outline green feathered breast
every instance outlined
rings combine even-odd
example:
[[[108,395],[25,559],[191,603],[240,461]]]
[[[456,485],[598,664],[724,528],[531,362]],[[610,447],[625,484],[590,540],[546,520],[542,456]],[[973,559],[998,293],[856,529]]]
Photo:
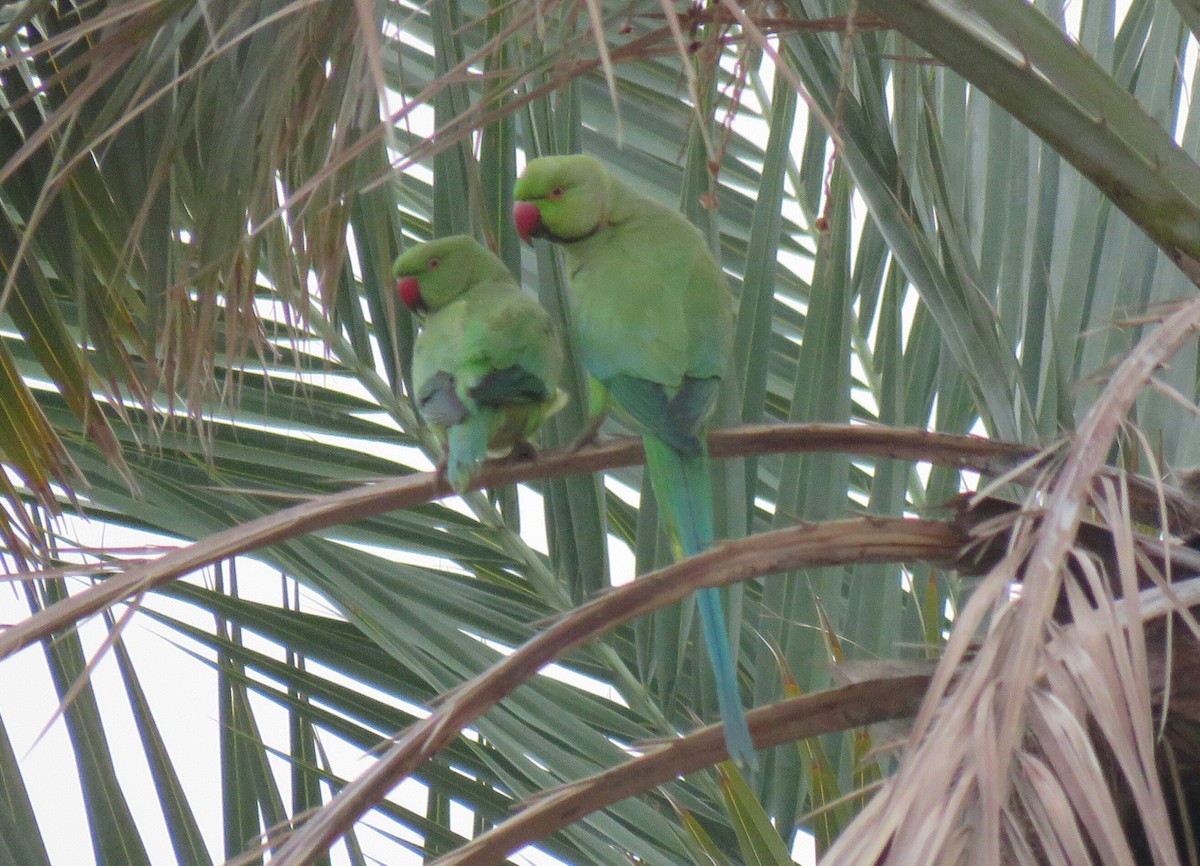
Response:
[[[547,415],[562,404],[557,387],[564,358],[544,308],[514,284],[487,282],[478,284],[427,319],[414,347],[414,381],[419,409],[429,423],[447,429],[471,414],[491,410],[493,414],[487,442],[488,450],[503,452],[532,435]]]

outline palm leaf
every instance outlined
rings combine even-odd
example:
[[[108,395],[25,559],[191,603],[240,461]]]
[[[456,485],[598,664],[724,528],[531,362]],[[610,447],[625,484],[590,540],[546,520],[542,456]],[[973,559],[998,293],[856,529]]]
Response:
[[[413,327],[390,286],[389,262],[407,243],[458,230],[490,243],[566,329],[565,277],[552,249],[520,250],[508,216],[512,181],[523,158],[583,149],[706,228],[740,305],[734,367],[721,401],[723,423],[833,422],[857,427],[749,429],[716,437],[724,534],[764,556],[776,531],[862,512],[959,530],[933,512],[977,474],[1000,475],[1098,410],[1111,426],[1125,404],[1151,446],[1141,457],[1092,439],[1110,462],[1194,464],[1197,349],[1184,344],[1169,366],[1126,379],[1120,397],[1096,404],[1109,372],[1157,325],[1147,307],[1194,291],[1197,89],[1185,53],[1195,19],[1185,5],[1086,3],[1068,34],[1050,4],[863,5],[794,0],[781,4],[447,3],[22,3],[0,13],[0,238],[4,278],[0,317],[0,458],[8,469],[0,530],[7,565],[54,603],[0,635],[6,653],[148,589],[112,644],[157,798],[134,803],[102,744],[108,704],[70,686],[97,645],[68,636],[47,644],[85,785],[86,815],[53,816],[23,785],[19,758],[0,761],[11,810],[0,836],[29,862],[45,862],[37,835],[130,846],[134,858],[204,862],[272,846],[289,862],[323,862],[329,842],[281,834],[282,823],[355,786],[364,765],[349,759],[419,726],[424,711],[602,591],[664,561],[652,501],[641,500],[637,445],[621,442],[567,455],[586,405],[579,369],[566,377],[572,403],[546,426],[538,464],[489,467],[491,488],[454,501],[425,472],[441,454],[408,400]],[[337,824],[350,862],[457,855],[494,832],[532,842],[511,806],[558,783],[622,772],[623,747],[685,731],[716,714],[704,660],[689,650],[686,602],[615,628],[558,661],[566,680],[538,675],[444,742],[398,794],[367,797]],[[783,670],[816,694],[829,686],[827,637],[850,659],[917,660],[935,654],[975,591],[954,573],[892,557],[865,561],[848,534],[826,543],[832,557],[765,566],[730,592],[746,699],[759,707],[783,697]],[[586,816],[537,844],[566,862],[689,862],[711,849],[730,853],[752,822],[761,848],[792,851],[792,829],[829,790],[854,791],[865,771],[851,731],[822,742],[833,785],[810,790],[795,746],[774,750],[729,810],[714,779],[703,772]],[[130,632],[145,624],[218,671],[219,734],[203,747],[221,759],[221,815],[200,808]],[[1051,832],[1036,803],[1071,803],[1070,764],[1019,753],[1014,791],[1039,833]],[[26,510],[35,500],[65,512],[52,546]],[[994,435],[1022,446],[922,437],[905,428]],[[184,548],[144,564],[119,539]],[[1033,701],[1029,715],[1045,738],[1063,719]],[[169,828],[162,853],[141,829],[151,816]],[[59,583],[63,571],[90,574],[104,572],[89,588]],[[765,841],[763,815],[785,831],[781,847]]]

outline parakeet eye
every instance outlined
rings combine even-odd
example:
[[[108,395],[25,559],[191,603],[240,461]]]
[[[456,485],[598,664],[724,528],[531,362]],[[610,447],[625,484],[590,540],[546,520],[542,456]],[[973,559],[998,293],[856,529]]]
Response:
[[[546,197],[548,201],[559,201],[563,196],[565,191],[563,187],[560,185],[551,190]]]
[[[427,265],[427,269],[431,271],[436,270],[440,267],[442,262],[440,258],[435,257],[428,260]]]

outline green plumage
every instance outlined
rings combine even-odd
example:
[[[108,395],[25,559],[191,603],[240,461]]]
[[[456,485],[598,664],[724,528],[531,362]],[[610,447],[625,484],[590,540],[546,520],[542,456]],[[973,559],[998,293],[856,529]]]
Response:
[[[531,437],[547,416],[562,405],[563,394],[556,388],[564,359],[548,315],[532,296],[525,294],[498,257],[467,236],[441,238],[405,251],[392,266],[402,300],[424,319],[413,350],[415,402],[428,424],[445,432],[447,443],[447,475],[454,491],[466,491],[489,451],[504,453]]]
[[[574,341],[584,367],[594,379],[592,415],[601,415],[609,399],[634,420],[644,434],[648,472],[678,554],[690,557],[710,546],[714,539],[711,471],[702,427],[714,404],[732,344],[732,302],[728,286],[701,233],[678,212],[644,196],[617,180],[595,158],[563,155],[532,160],[515,186],[514,219],[523,238],[540,237],[563,246],[570,280],[570,317]],[[755,756],[737,689],[736,678],[718,590],[700,590],[697,602],[716,679],[727,744],[733,757],[753,767]]]

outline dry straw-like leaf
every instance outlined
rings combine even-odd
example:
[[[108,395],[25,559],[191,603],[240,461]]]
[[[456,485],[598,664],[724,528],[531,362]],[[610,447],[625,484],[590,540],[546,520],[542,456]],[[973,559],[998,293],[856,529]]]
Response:
[[[1000,828],[1020,765],[1020,750],[1059,756],[1057,784],[1068,786],[1066,801],[1102,816],[1114,814],[1113,794],[1082,771],[1098,748],[1114,754],[1121,786],[1127,788],[1158,863],[1178,863],[1154,758],[1148,682],[1138,606],[1138,576],[1128,508],[1107,484],[1108,495],[1093,499],[1093,482],[1133,400],[1155,372],[1200,327],[1200,299],[1180,305],[1123,360],[1074,438],[1064,462],[1051,480],[1042,521],[1029,525],[964,608],[914,729],[913,742],[895,776],[828,853],[825,863],[959,863],[962,850],[957,840],[965,833],[973,861],[999,865],[1006,855]],[[1069,569],[1081,517],[1094,500],[1112,517],[1117,574],[1104,575],[1088,556],[1075,556],[1084,583],[1077,586]],[[1089,846],[1077,844],[1071,830],[1050,830],[1056,823],[1034,820],[1032,825],[1047,852],[1058,851],[1070,866],[1092,863]],[[1075,724],[1052,726],[1043,712],[1040,733],[1031,718],[1031,708],[1044,688],[1064,691],[1061,705],[1076,708]],[[1122,855],[1111,822],[1086,821],[1076,812],[1073,822],[1090,845]],[[1067,645],[1079,663],[1060,676],[1048,677],[1050,639],[1057,635],[1055,657],[1061,664]],[[1064,587],[1076,624],[1062,631],[1050,620]],[[1056,796],[1044,774],[1031,774],[1025,780],[1052,805]],[[1009,602],[1006,589],[1023,580],[1019,601]],[[986,625],[985,635],[968,663],[965,652]],[[1098,744],[1081,733],[1098,730]]]

